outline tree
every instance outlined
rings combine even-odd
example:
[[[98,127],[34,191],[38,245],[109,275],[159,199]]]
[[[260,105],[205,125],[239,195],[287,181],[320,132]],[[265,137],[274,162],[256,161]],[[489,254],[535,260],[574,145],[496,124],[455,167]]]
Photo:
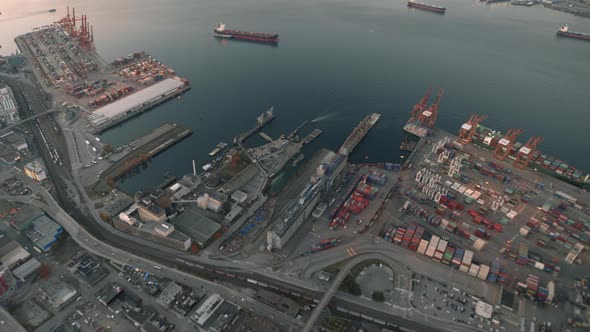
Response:
[[[110,223],[111,219],[112,218],[108,215],[109,214],[103,211],[100,211],[99,214],[101,218],[104,222]]]
[[[109,153],[112,153],[113,151],[112,145],[110,144],[106,144],[104,145],[103,146],[103,155],[105,155]]]
[[[374,301],[379,302],[384,302],[385,299],[384,296],[383,292],[378,291],[374,291],[372,294],[372,297]]]

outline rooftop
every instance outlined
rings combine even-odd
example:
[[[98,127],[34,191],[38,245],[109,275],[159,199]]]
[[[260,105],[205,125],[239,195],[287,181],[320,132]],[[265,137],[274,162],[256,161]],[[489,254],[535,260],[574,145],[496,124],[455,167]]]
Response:
[[[185,84],[178,79],[168,78],[157,83],[112,103],[97,110],[89,117],[94,124],[101,124],[106,120],[110,120],[119,116],[123,115],[128,112],[136,110],[158,99],[163,95],[168,94],[183,86]]]
[[[210,219],[200,214],[193,209],[187,209],[171,222],[177,227],[177,229],[185,233],[198,243],[202,245],[206,243],[221,227],[221,225]]]

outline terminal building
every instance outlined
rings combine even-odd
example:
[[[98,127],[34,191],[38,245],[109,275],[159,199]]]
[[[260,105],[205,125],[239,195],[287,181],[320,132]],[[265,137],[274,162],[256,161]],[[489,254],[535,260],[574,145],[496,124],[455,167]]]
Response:
[[[97,110],[87,117],[91,125],[98,128],[106,126],[114,121],[127,117],[132,114],[175,95],[181,90],[185,89],[186,83],[176,76],[175,78],[168,78],[119,100],[105,106]]]
[[[41,182],[47,178],[45,170],[41,163],[37,161],[35,161],[25,165],[24,170],[26,175],[30,178],[38,182]]]
[[[323,194],[331,188],[333,180],[340,174],[346,165],[346,156],[331,152],[322,160],[321,164],[318,168],[316,174],[310,181],[301,193],[279,217],[271,228],[267,233],[267,250],[281,249],[310,215],[320,200]]]
[[[0,88],[0,121],[4,122],[5,124],[10,125],[20,121],[20,118],[18,114],[18,109],[16,101],[14,95],[12,91],[9,87],[5,86],[6,87]]]

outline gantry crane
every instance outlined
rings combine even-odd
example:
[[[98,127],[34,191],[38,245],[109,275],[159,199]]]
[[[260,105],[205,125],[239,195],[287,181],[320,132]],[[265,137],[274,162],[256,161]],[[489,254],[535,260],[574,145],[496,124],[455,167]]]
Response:
[[[444,89],[439,89],[435,101],[428,109],[423,111],[419,114],[418,121],[423,127],[426,127],[431,129],[435,127],[436,122],[438,113],[438,107],[442,96],[444,92]]]
[[[517,138],[523,131],[522,129],[510,129],[506,135],[498,142],[496,148],[494,152],[493,157],[499,160],[505,160],[509,156],[512,149],[515,143]]]
[[[420,115],[426,108],[428,100],[430,95],[431,89],[429,88],[426,93],[420,101],[416,104],[414,106],[411,112],[410,116],[410,120],[416,121],[418,120]]]
[[[532,156],[537,149],[538,144],[543,141],[543,137],[539,137],[531,136],[525,145],[521,147],[517,153],[514,164],[515,167],[522,169],[526,168],[531,160]]]
[[[479,124],[488,117],[485,115],[480,116],[477,114],[472,114],[468,121],[462,125],[459,131],[458,138],[459,136],[458,142],[462,144],[467,144],[471,142]]]
[[[60,25],[69,36],[78,39],[81,47],[86,50],[94,50],[94,45],[93,28],[88,24],[86,15],[76,17],[75,8],[72,9],[72,15],[70,15],[69,5],[67,8],[67,15],[60,20],[53,23]],[[76,21],[81,21],[81,24],[79,28],[76,27]]]

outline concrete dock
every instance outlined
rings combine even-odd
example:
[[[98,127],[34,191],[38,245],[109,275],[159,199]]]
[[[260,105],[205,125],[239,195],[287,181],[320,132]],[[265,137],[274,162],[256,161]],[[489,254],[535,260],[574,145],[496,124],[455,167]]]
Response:
[[[183,127],[173,123],[166,123],[143,136],[133,141],[128,148],[129,152],[123,157],[116,161],[107,169],[106,169],[100,177],[108,182],[114,181],[122,177],[134,169],[186,137],[192,134],[192,130]]]

